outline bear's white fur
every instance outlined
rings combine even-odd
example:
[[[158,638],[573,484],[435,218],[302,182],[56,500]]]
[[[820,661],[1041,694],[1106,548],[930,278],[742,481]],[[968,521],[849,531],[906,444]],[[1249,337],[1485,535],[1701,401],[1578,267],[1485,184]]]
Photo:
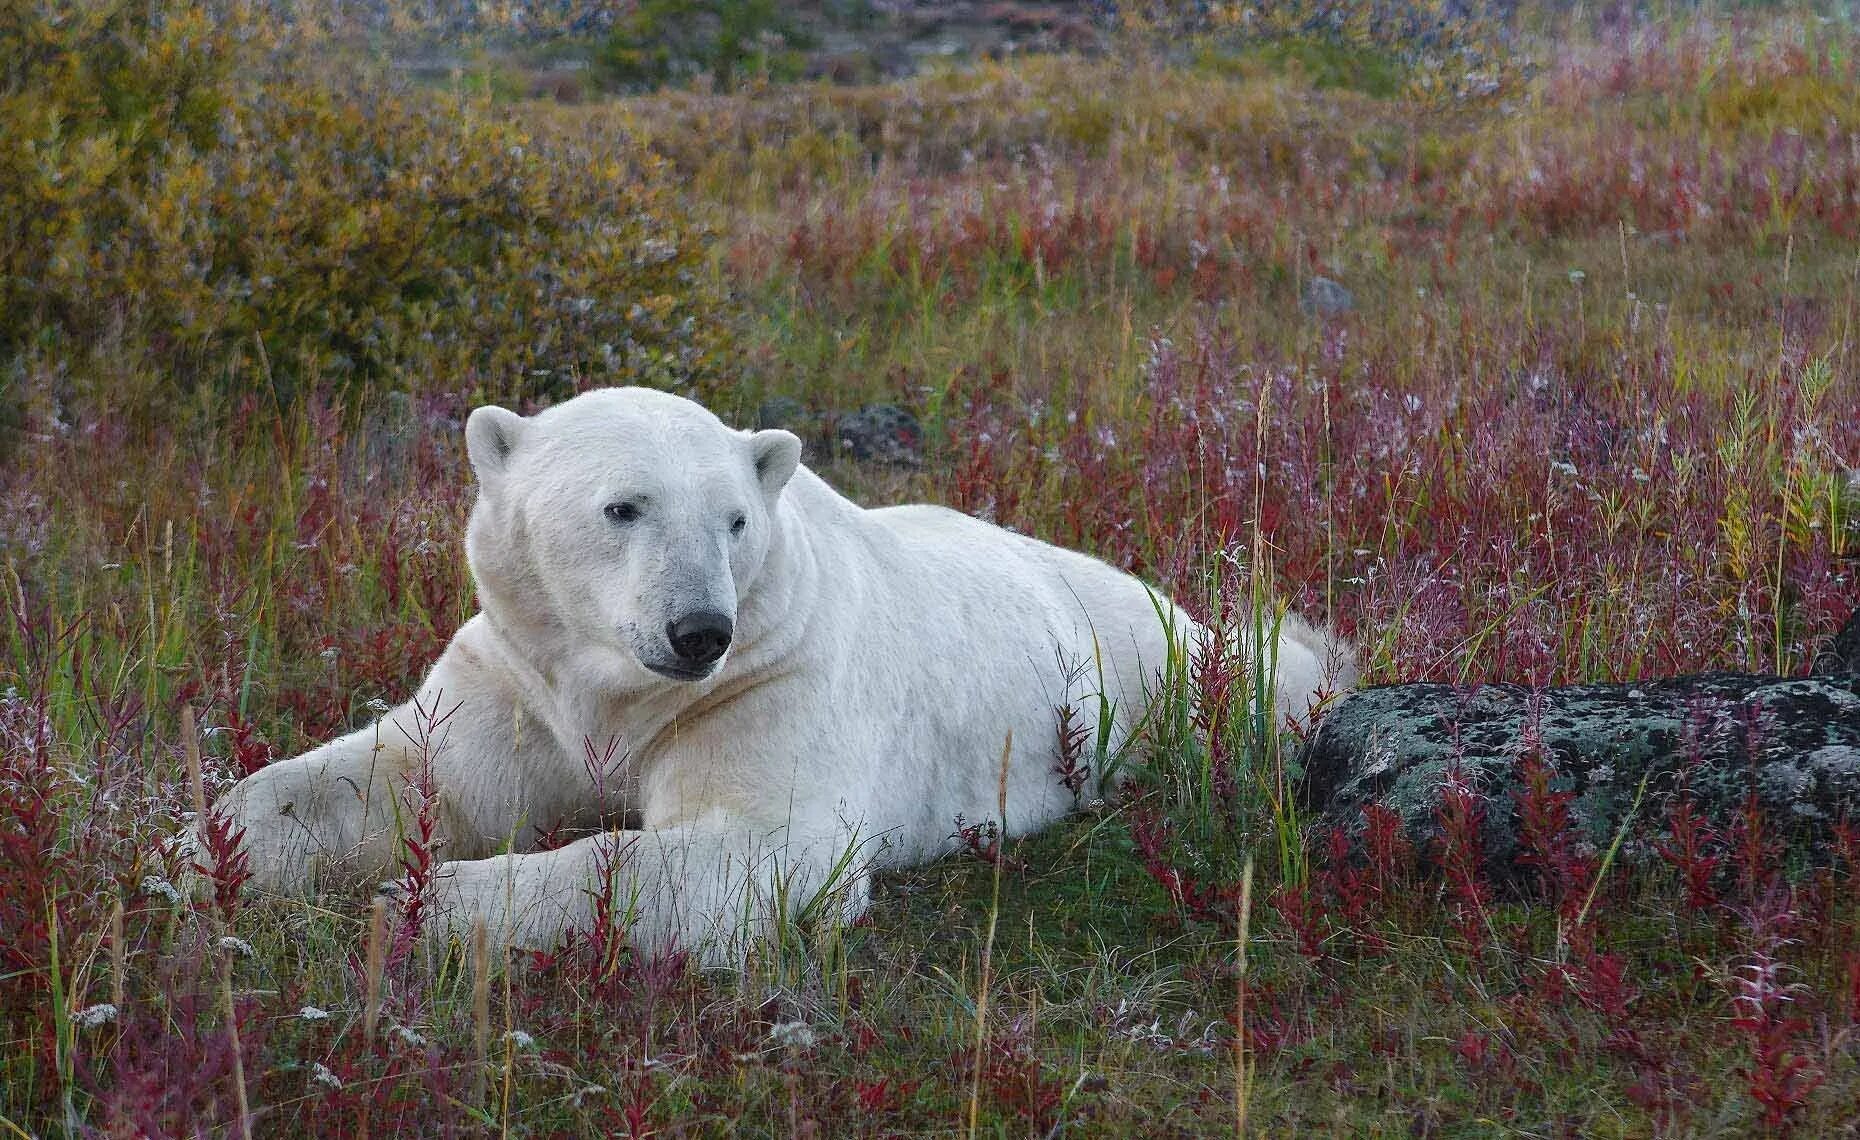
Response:
[[[527,419],[491,406],[471,415],[466,440],[480,486],[466,545],[483,610],[460,629],[412,701],[364,729],[247,777],[225,799],[261,889],[301,891],[332,875],[377,879],[392,873],[408,821],[408,786],[423,756],[430,761],[444,858],[430,897],[436,932],[461,931],[482,917],[497,938],[542,947],[590,921],[596,877],[606,873],[640,943],[702,945],[719,958],[773,918],[833,907],[844,920],[862,911],[869,869],[922,863],[952,850],[956,818],[995,820],[1005,740],[1007,832],[1035,831],[1075,807],[1055,773],[1055,707],[1072,703],[1093,723],[1108,700],[1117,748],[1170,655],[1201,632],[1173,603],[1105,563],[933,506],[860,509],[799,464],[801,443],[786,431],[735,432],[696,403],[647,389],[589,392]],[[1318,693],[1354,679],[1346,650],[1289,615],[1276,647],[1278,707],[1302,716]],[[733,626],[725,654],[709,667],[672,647],[673,625],[697,613]],[[542,833],[557,827],[597,832],[551,851],[537,850]]]

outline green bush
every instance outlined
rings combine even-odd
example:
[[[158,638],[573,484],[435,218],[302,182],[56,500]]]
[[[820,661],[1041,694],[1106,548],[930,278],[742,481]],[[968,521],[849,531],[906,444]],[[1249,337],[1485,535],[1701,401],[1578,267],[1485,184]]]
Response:
[[[628,90],[646,90],[706,72],[720,90],[729,90],[751,75],[786,81],[801,77],[805,61],[800,49],[807,46],[807,36],[786,17],[775,0],[643,0],[617,23],[596,61],[607,80]]]
[[[71,320],[96,286],[100,264],[134,227],[150,187],[175,170],[199,162],[217,146],[238,31],[233,19],[204,5],[50,0],[41,4],[0,4],[0,121],[6,124],[0,167],[0,349],[15,351],[43,325]]]
[[[1195,66],[1217,74],[1248,78],[1258,75],[1292,74],[1301,78],[1317,89],[1345,89],[1378,98],[1392,98],[1401,94],[1409,77],[1408,67],[1390,50],[1370,45],[1299,35],[1273,39],[1235,49],[1212,42],[1202,46],[1195,58]]]
[[[1384,98],[1404,90],[1411,95],[1447,99],[1490,96],[1518,84],[1524,76],[1512,43],[1518,6],[1514,0],[1254,0],[1248,3],[1204,4],[1217,39],[1265,64],[1300,69],[1316,87],[1341,86]]]
[[[237,19],[191,4],[92,5],[52,0],[24,14],[13,5],[0,54],[7,79],[0,115],[25,126],[0,160],[0,219],[5,219],[0,350],[70,363],[107,353],[107,366],[90,368],[95,396],[119,405],[190,390],[203,380],[236,387],[262,375],[285,402],[313,388],[342,399],[368,388],[475,385],[498,397],[560,392],[582,377],[687,387],[714,373],[726,358],[725,296],[705,267],[706,235],[686,220],[664,168],[624,131],[581,130],[573,119],[521,123],[483,99],[400,89],[381,77],[266,45],[268,63]],[[84,396],[86,367],[76,364],[70,384]],[[126,393],[123,377],[135,373],[147,391]]]

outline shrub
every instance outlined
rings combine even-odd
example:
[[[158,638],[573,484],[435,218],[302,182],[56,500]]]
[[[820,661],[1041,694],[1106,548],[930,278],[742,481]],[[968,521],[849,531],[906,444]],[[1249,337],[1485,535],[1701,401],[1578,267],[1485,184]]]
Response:
[[[1400,94],[1409,77],[1409,69],[1394,52],[1375,44],[1351,43],[1328,37],[1291,36],[1273,39],[1232,52],[1210,42],[1197,52],[1195,66],[1219,74],[1232,74],[1243,78],[1284,73],[1297,75],[1316,89],[1340,88],[1379,98],[1391,98]]]
[[[1381,0],[1367,4],[1354,0],[1266,0],[1244,4],[1206,4],[1207,20],[1224,40],[1237,41],[1262,63],[1300,68],[1316,86],[1348,86],[1379,96],[1393,95],[1405,82],[1415,95],[1458,98],[1490,95],[1521,78],[1511,40],[1516,6],[1511,0]]]
[[[91,278],[103,257],[135,224],[138,205],[168,170],[201,161],[218,143],[237,30],[234,21],[202,4],[104,2],[91,4],[54,0],[46,4],[0,6],[0,121],[7,122],[7,143],[0,156],[0,349],[15,350],[46,322],[68,321],[89,296],[107,295],[104,283]]]
[[[283,403],[315,388],[346,399],[369,387],[413,388],[435,375],[503,397],[553,394],[589,377],[678,386],[698,381],[721,360],[723,295],[703,268],[706,236],[683,217],[661,165],[622,131],[595,134],[552,119],[525,128],[479,99],[405,89],[370,71],[275,45],[269,62],[237,49],[259,41],[196,2],[107,8],[89,19],[84,6],[62,1],[14,17],[3,51],[13,79],[0,113],[26,126],[26,144],[0,159],[0,215],[5,216],[0,348],[10,354],[107,357],[111,387],[78,394],[146,405],[210,378],[223,389],[262,375]]]
[[[752,74],[785,81],[799,78],[806,63],[799,49],[807,46],[806,37],[773,0],[644,0],[617,23],[598,56],[598,64],[611,82],[630,90],[647,90],[701,73],[708,73],[718,88],[728,90]]]

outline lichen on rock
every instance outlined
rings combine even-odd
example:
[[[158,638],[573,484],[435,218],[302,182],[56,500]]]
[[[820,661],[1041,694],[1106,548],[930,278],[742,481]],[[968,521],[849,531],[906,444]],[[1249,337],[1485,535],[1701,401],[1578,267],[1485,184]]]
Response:
[[[1500,684],[1464,688],[1439,684],[1397,684],[1360,690],[1330,709],[1308,742],[1302,758],[1305,803],[1323,825],[1361,831],[1364,808],[1376,802],[1396,812],[1409,836],[1424,852],[1439,833],[1436,817],[1447,776],[1454,768],[1485,801],[1483,830],[1489,869],[1503,878],[1515,874],[1517,765],[1532,753],[1554,769],[1554,790],[1571,792],[1570,813],[1580,841],[1601,848],[1610,845],[1632,812],[1621,854],[1630,860],[1648,849],[1646,840],[1660,833],[1675,798],[1684,795],[1700,813],[1725,827],[1751,796],[1794,851],[1814,859],[1824,848],[1832,826],[1844,818],[1860,818],[1860,675],[1838,647],[1860,638],[1858,615],[1817,659],[1827,673],[1795,678],[1731,673],[1712,673],[1622,684],[1592,684],[1539,689]]]

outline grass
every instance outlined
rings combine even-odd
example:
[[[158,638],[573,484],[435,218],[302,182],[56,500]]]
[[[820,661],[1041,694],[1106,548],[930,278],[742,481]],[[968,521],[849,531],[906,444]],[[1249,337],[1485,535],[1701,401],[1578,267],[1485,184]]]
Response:
[[[408,692],[474,603],[458,544],[470,500],[458,428],[477,377],[433,376],[400,399],[177,410],[169,421],[62,412],[55,382],[32,377],[0,502],[0,1133],[239,1134],[241,1088],[254,1135],[1206,1135],[1234,1130],[1236,1053],[1245,1056],[1247,1128],[1259,1134],[1673,1136],[1838,1135],[1860,1099],[1860,839],[1793,879],[1777,876],[1780,820],[1678,821],[1660,856],[1630,864],[1565,843],[1550,780],[1519,803],[1459,803],[1431,849],[1369,825],[1362,846],[1302,833],[1231,665],[1184,662],[1184,686],[1233,693],[1231,706],[1177,698],[1118,771],[1130,787],[1046,834],[883,879],[871,915],[846,933],[800,929],[733,977],[635,953],[603,931],[553,956],[428,956],[371,931],[361,900],[179,902],[165,843],[188,819],[182,709],[199,712],[209,799],[245,770],[320,742]],[[1858,601],[1860,181],[1854,29],[1786,12],[1638,28],[1577,24],[1533,42],[1535,75],[1498,99],[1440,104],[1387,84],[1334,84],[1337,52],[1300,47],[1222,67],[1154,58],[1025,60],[864,89],[797,88],[505,110],[566,139],[632,131],[668,159],[692,210],[720,232],[708,271],[741,301],[745,381],[713,398],[741,421],[774,394],[829,412],[883,399],[916,411],[930,436],[923,467],[884,470],[821,457],[824,473],[869,503],[928,497],[1097,554],[1163,583],[1210,619],[1251,612],[1255,583],[1356,636],[1370,680],[1571,682],[1733,667],[1795,674]],[[1509,894],[1471,872],[1475,812],[1537,820],[1538,890]],[[1348,286],[1354,311],[1320,318],[1299,303],[1317,275]]]

